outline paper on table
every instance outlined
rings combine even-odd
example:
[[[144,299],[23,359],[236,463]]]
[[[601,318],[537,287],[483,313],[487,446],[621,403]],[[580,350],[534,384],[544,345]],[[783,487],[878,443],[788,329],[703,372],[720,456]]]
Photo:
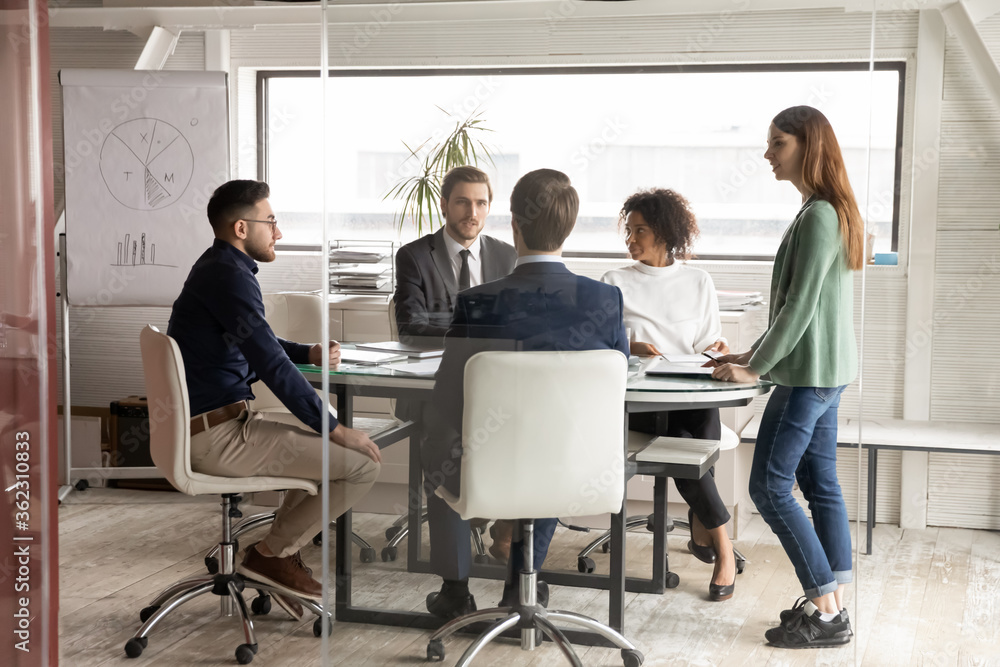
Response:
[[[432,375],[436,373],[442,359],[438,357],[415,362],[405,363],[396,363],[388,364],[382,367],[391,370],[413,375]]]
[[[663,356],[668,362],[685,364],[694,363],[703,364],[708,362],[709,358],[701,354],[668,354]]]
[[[443,348],[428,349],[405,344],[398,341],[383,341],[385,342],[365,343],[357,343],[356,348],[360,350],[367,350],[381,352],[388,352],[406,355],[415,358],[423,358],[438,357],[443,354]]]
[[[364,364],[372,364],[385,363],[404,360],[406,356],[401,354],[374,352],[369,351],[346,349],[341,349],[341,358],[342,362]]]

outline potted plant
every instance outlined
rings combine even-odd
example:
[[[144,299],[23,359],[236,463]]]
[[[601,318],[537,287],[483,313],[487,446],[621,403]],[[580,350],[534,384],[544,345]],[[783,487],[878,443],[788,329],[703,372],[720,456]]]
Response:
[[[457,121],[451,133],[438,143],[429,146],[433,138],[426,140],[414,149],[403,142],[411,157],[421,161],[420,173],[400,181],[390,188],[384,199],[402,200],[403,206],[394,217],[394,225],[401,229],[406,220],[412,221],[419,236],[443,224],[439,203],[441,196],[441,182],[445,174],[454,167],[466,165],[478,165],[480,160],[494,164],[491,149],[480,139],[481,133],[493,131],[484,126],[482,111],[477,109],[463,120]],[[449,116],[453,115],[438,107]]]

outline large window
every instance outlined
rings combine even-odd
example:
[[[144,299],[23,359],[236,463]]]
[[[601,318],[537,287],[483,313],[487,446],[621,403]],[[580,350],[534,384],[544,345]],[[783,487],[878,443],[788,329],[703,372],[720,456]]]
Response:
[[[784,107],[806,103],[825,111],[838,135],[854,189],[875,238],[877,252],[897,250],[903,63],[882,63],[870,74],[867,63],[847,64],[480,70],[332,71],[328,145],[333,157],[325,186],[335,238],[414,238],[410,225],[398,231],[391,222],[400,203],[382,198],[394,183],[416,172],[418,164],[406,150],[445,132],[476,109],[480,110],[496,155],[495,166],[482,165],[492,177],[496,194],[486,232],[509,240],[509,193],[519,175],[539,167],[559,168],[570,176],[581,195],[580,218],[565,250],[578,253],[616,254],[624,251],[617,215],[624,199],[639,188],[670,187],[690,199],[700,222],[699,257],[772,257],[783,231],[801,205],[793,186],[775,181],[763,154],[769,120]],[[271,183],[286,243],[315,243],[324,185],[319,174],[321,113],[318,72],[267,72],[260,75],[262,127],[261,175]]]

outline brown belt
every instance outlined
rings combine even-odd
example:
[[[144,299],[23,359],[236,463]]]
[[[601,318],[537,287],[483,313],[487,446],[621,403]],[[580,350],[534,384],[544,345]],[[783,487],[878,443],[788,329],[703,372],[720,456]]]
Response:
[[[205,422],[207,421],[207,427],[210,428],[231,420],[238,417],[246,407],[246,401],[240,401],[191,418],[190,433],[193,436],[206,430]]]

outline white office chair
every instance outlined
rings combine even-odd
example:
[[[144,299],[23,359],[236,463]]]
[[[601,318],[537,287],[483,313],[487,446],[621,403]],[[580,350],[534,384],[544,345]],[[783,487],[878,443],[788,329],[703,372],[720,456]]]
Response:
[[[315,602],[242,576],[235,572],[236,546],[231,535],[231,519],[239,517],[238,503],[245,492],[299,489],[316,495],[317,485],[311,481],[296,478],[258,477],[228,478],[194,472],[191,467],[190,408],[182,357],[175,341],[148,324],[141,332],[140,341],[148,401],[154,408],[150,414],[150,450],[153,461],[169,482],[180,491],[188,495],[220,494],[222,498],[222,534],[219,546],[218,574],[193,576],[167,587],[139,614],[143,624],[124,647],[129,658],[139,657],[147,645],[149,634],[161,620],[181,605],[203,594],[211,593],[220,596],[222,615],[232,616],[234,603],[242,622],[246,641],[235,649],[239,664],[250,664],[258,649],[250,614],[242,595],[245,585],[257,589],[260,595],[253,603],[254,613],[266,613],[270,606],[269,593],[278,593],[292,598],[317,615],[313,633],[322,630],[322,618],[331,618]]]
[[[609,552],[611,532],[606,531],[591,542],[578,554],[578,570],[583,573],[593,573],[597,563],[589,556],[599,548],[605,553]],[[654,514],[626,517],[626,530],[636,530],[643,529],[654,533]],[[631,455],[657,438],[653,435],[629,430],[629,450]],[[736,448],[740,443],[740,436],[723,424],[718,449],[724,451]],[[687,520],[668,517],[666,519],[666,531],[671,532],[676,526],[690,532],[690,526]],[[735,546],[733,550],[736,559],[737,573],[742,574],[745,569],[747,561],[745,556]],[[666,588],[675,588],[679,583],[679,577],[668,569],[666,583]],[[678,464],[682,462],[679,458],[677,461],[666,461]],[[682,457],[685,452],[682,451],[677,454]]]
[[[534,518],[614,513],[621,510],[625,487],[624,398],[627,369],[626,357],[614,350],[560,352],[485,352],[474,355],[466,364],[464,386],[463,443],[460,494],[456,497],[440,486],[436,492],[464,518],[483,516],[522,520],[525,568],[520,574],[518,605],[478,611],[448,622],[429,638],[427,660],[444,660],[444,639],[463,627],[485,619],[497,621],[468,648],[456,665],[465,667],[486,644],[508,629],[520,627],[522,650],[534,650],[536,628],[549,636],[573,665],[582,664],[556,622],[578,625],[602,636],[620,648],[625,667],[641,666],[644,656],[618,632],[593,619],[572,612],[547,610],[536,602],[536,573],[533,569],[532,536]]]

